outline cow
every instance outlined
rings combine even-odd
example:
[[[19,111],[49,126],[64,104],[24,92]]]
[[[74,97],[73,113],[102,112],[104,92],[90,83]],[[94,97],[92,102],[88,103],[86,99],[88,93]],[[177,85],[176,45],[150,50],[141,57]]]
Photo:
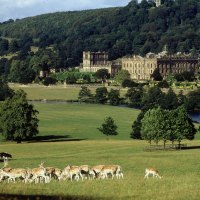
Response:
[[[153,168],[146,168],[145,170],[145,174],[144,178],[145,178],[149,179],[148,178],[151,174],[153,177],[154,179],[154,177],[162,179],[160,178],[162,178],[159,173],[158,170],[157,170]]]

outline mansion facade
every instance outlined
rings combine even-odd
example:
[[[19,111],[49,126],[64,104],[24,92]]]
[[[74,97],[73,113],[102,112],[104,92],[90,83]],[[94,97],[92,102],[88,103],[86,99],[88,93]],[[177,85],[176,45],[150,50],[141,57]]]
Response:
[[[110,75],[113,76],[118,73],[118,72],[121,67],[121,59],[113,61],[109,61],[108,54],[107,52],[96,52],[84,51],[83,54],[83,61],[82,65],[80,69],[80,71],[85,72],[96,72],[100,69],[107,69]]]
[[[145,57],[134,55],[130,57],[126,57],[122,58],[122,69],[127,70],[130,74],[132,79],[139,80],[150,80],[153,73],[156,68],[158,68],[162,77],[165,77],[171,74],[177,74],[181,73],[185,71],[191,71],[195,73],[197,73],[199,69],[199,64],[198,59],[186,54],[184,54],[168,55],[167,52],[161,52],[161,53],[157,55],[152,53],[148,53]]]

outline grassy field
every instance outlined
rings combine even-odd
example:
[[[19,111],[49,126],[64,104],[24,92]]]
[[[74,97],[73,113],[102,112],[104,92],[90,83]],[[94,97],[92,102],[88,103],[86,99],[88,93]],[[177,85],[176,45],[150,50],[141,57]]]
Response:
[[[99,164],[118,164],[122,166],[125,178],[122,180],[86,180],[78,182],[63,181],[59,182],[54,180],[48,184],[30,184],[16,183],[16,184],[0,182],[0,199],[10,199],[7,197],[1,197],[5,194],[20,195],[18,199],[22,199],[27,196],[33,195],[34,199],[38,198],[43,195],[40,199],[92,199],[96,200],[100,199],[147,200],[200,200],[200,192],[199,188],[200,182],[200,164],[199,159],[200,139],[198,134],[195,141],[184,141],[191,149],[179,151],[168,151],[144,152],[144,147],[148,145],[146,141],[136,141],[129,138],[132,124],[140,111],[128,108],[98,105],[78,104],[68,104],[34,103],[35,107],[39,110],[39,117],[40,121],[39,125],[40,135],[33,141],[20,144],[9,142],[0,142],[0,150],[12,153],[13,159],[8,163],[11,167],[16,168],[20,167],[27,168],[37,167],[39,163],[45,162],[44,166],[50,166],[62,168],[68,165],[80,165],[87,164],[91,166]],[[36,97],[40,99],[58,98],[62,100],[67,91],[65,98],[71,99],[73,95],[76,99],[76,89],[69,91],[65,88],[61,89],[39,88],[36,89],[34,88],[23,88],[28,94],[29,99]],[[112,116],[118,126],[119,135],[108,139],[97,130],[107,116]],[[163,178],[161,179],[152,179],[144,180],[144,171],[146,167],[153,167],[158,169]]]
[[[6,194],[36,195],[69,196],[78,196],[77,199],[119,199],[164,200],[200,200],[200,194],[199,186],[200,182],[200,176],[199,149],[181,151],[159,152],[144,152],[143,148],[147,143],[143,141],[131,141],[104,140],[100,141],[85,141],[33,143],[17,144],[0,144],[1,151],[13,152],[14,159],[10,163],[10,167],[35,167],[41,162],[45,162],[45,166],[54,166],[63,168],[69,164],[73,165],[90,164],[88,165],[105,164],[120,164],[123,168],[125,178],[122,180],[86,180],[78,182],[63,181],[61,182],[53,181],[48,184],[28,184],[18,183],[14,184],[0,183],[0,194]],[[145,167],[153,167],[158,168],[164,179],[153,179],[143,180]],[[199,141],[194,141],[189,145],[198,145]]]
[[[64,85],[50,86],[47,87],[42,85],[27,85],[13,84],[8,85],[13,89],[15,90],[22,89],[27,93],[27,96],[29,100],[41,100],[45,99],[52,100],[77,100],[78,98],[78,94],[80,90],[81,86],[74,86],[76,87],[70,86],[64,87]],[[91,90],[92,94],[95,94],[96,87],[87,87]],[[122,95],[123,97],[127,90],[125,89],[121,89],[120,91],[121,97]]]
[[[46,136],[50,135],[61,136],[66,136],[62,139],[72,138],[70,139],[105,139],[106,137],[100,132],[96,129],[103,123],[105,118],[110,116],[113,117],[118,128],[119,136],[113,136],[117,139],[129,139],[130,137],[131,127],[136,118],[140,111],[132,109],[120,107],[115,107],[103,105],[87,104],[44,104],[38,103],[33,105],[35,105],[36,109],[40,111],[39,117],[40,121],[39,127],[40,135]]]

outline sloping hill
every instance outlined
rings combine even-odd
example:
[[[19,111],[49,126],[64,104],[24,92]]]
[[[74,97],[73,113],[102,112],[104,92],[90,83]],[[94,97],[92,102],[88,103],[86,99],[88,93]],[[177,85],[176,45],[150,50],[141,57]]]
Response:
[[[0,25],[0,33],[2,36],[16,38],[24,38],[29,37],[33,38],[35,42],[34,46],[45,47],[53,44],[56,50],[58,50],[62,59],[72,59],[72,65],[78,64],[81,59],[83,50],[104,51],[109,51],[111,60],[131,53],[144,54],[150,51],[155,52],[161,51],[164,46],[168,45],[169,51],[174,52],[180,51],[188,53],[191,49],[199,51],[200,47],[200,4],[199,0],[164,0],[162,6],[156,8],[154,3],[145,0],[138,4],[136,0],[132,0],[127,6],[120,8],[114,8],[91,10],[72,12],[63,12],[43,15],[27,18],[10,23]]]

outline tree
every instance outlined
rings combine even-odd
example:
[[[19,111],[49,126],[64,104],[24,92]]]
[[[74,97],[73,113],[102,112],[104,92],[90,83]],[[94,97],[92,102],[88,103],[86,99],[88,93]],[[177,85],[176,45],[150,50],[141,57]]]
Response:
[[[141,133],[142,139],[149,141],[150,145],[153,140],[158,144],[159,140],[163,139],[164,136],[165,138],[164,143],[164,145],[167,139],[167,137],[163,134],[166,134],[165,131],[164,111],[159,107],[160,108],[154,108],[147,111],[144,116],[142,120]]]
[[[107,100],[108,92],[106,87],[99,87],[101,88],[97,88],[96,91],[95,98],[97,103],[105,104]]]
[[[127,87],[132,88],[133,87],[137,87],[139,84],[130,79],[127,79],[123,80],[122,85],[122,87],[125,87],[123,88]]]
[[[110,77],[110,75],[107,69],[101,69],[97,70],[97,72],[95,74],[95,75],[97,78],[102,80],[103,82]]]
[[[114,78],[116,82],[120,84],[121,86],[123,82],[125,80],[130,80],[130,75],[128,71],[126,70],[120,70]]]
[[[80,92],[79,90],[79,94],[78,98],[80,102],[92,102],[93,99],[92,96],[90,89],[86,88],[88,87],[82,86]]]
[[[15,141],[20,142],[23,140],[30,139],[34,136],[38,134],[38,124],[39,120],[37,118],[38,111],[36,110],[32,104],[29,104],[26,98],[26,94],[23,90],[19,90],[14,94],[15,95],[11,98],[6,99],[1,105],[0,108],[0,128],[6,140],[11,140]]]
[[[187,96],[186,102],[185,104],[188,111],[193,111],[191,112],[199,111],[200,109],[200,89],[197,89],[197,90],[189,92]]]
[[[167,94],[164,95],[162,104],[162,108],[172,110],[172,109],[176,109],[179,105],[177,96],[171,88],[170,88],[167,93]]]
[[[11,97],[12,97],[13,93],[13,90],[10,88],[9,87],[7,83],[7,82],[4,81],[3,78],[0,77],[0,101],[4,101],[6,98]]]
[[[159,68],[156,68],[151,76],[153,79],[153,80],[158,81],[162,81],[163,79],[163,78],[160,73]]]
[[[120,101],[120,95],[119,90],[117,90],[111,89],[109,93],[108,94],[109,103],[114,106],[115,106],[119,105]]]
[[[159,82],[157,86],[160,88],[169,88],[169,84],[166,80],[162,80],[164,81]]]
[[[193,122],[192,121],[188,116],[186,110],[182,105],[175,110],[171,111],[172,113],[171,122],[172,134],[176,136],[173,136],[174,141],[175,140],[178,141],[179,145],[183,139],[193,140],[195,135],[197,131],[194,126]]]
[[[125,95],[125,96],[128,100],[128,105],[131,106],[139,108],[141,108],[142,104],[142,102],[143,92],[144,94],[143,89],[142,87],[138,87],[136,88],[130,88]]]
[[[141,134],[141,124],[142,126],[141,121],[143,119],[144,115],[146,112],[147,111],[142,110],[135,121],[133,123],[132,127],[132,131],[130,135],[131,138],[134,139],[142,139]]]
[[[156,86],[155,86],[151,88],[147,91],[147,93],[143,95],[142,102],[143,105],[145,105],[145,107],[151,107],[152,109],[152,106],[160,105],[161,107],[164,95],[160,88]]]
[[[117,128],[118,128],[115,123],[112,117],[109,117],[105,119],[103,124],[102,124],[100,128],[98,128],[99,131],[103,133],[103,134],[107,136],[112,135],[118,135]]]
[[[46,86],[51,85],[49,84],[55,85],[56,83],[56,79],[52,77],[45,77],[43,81],[43,84]]]

